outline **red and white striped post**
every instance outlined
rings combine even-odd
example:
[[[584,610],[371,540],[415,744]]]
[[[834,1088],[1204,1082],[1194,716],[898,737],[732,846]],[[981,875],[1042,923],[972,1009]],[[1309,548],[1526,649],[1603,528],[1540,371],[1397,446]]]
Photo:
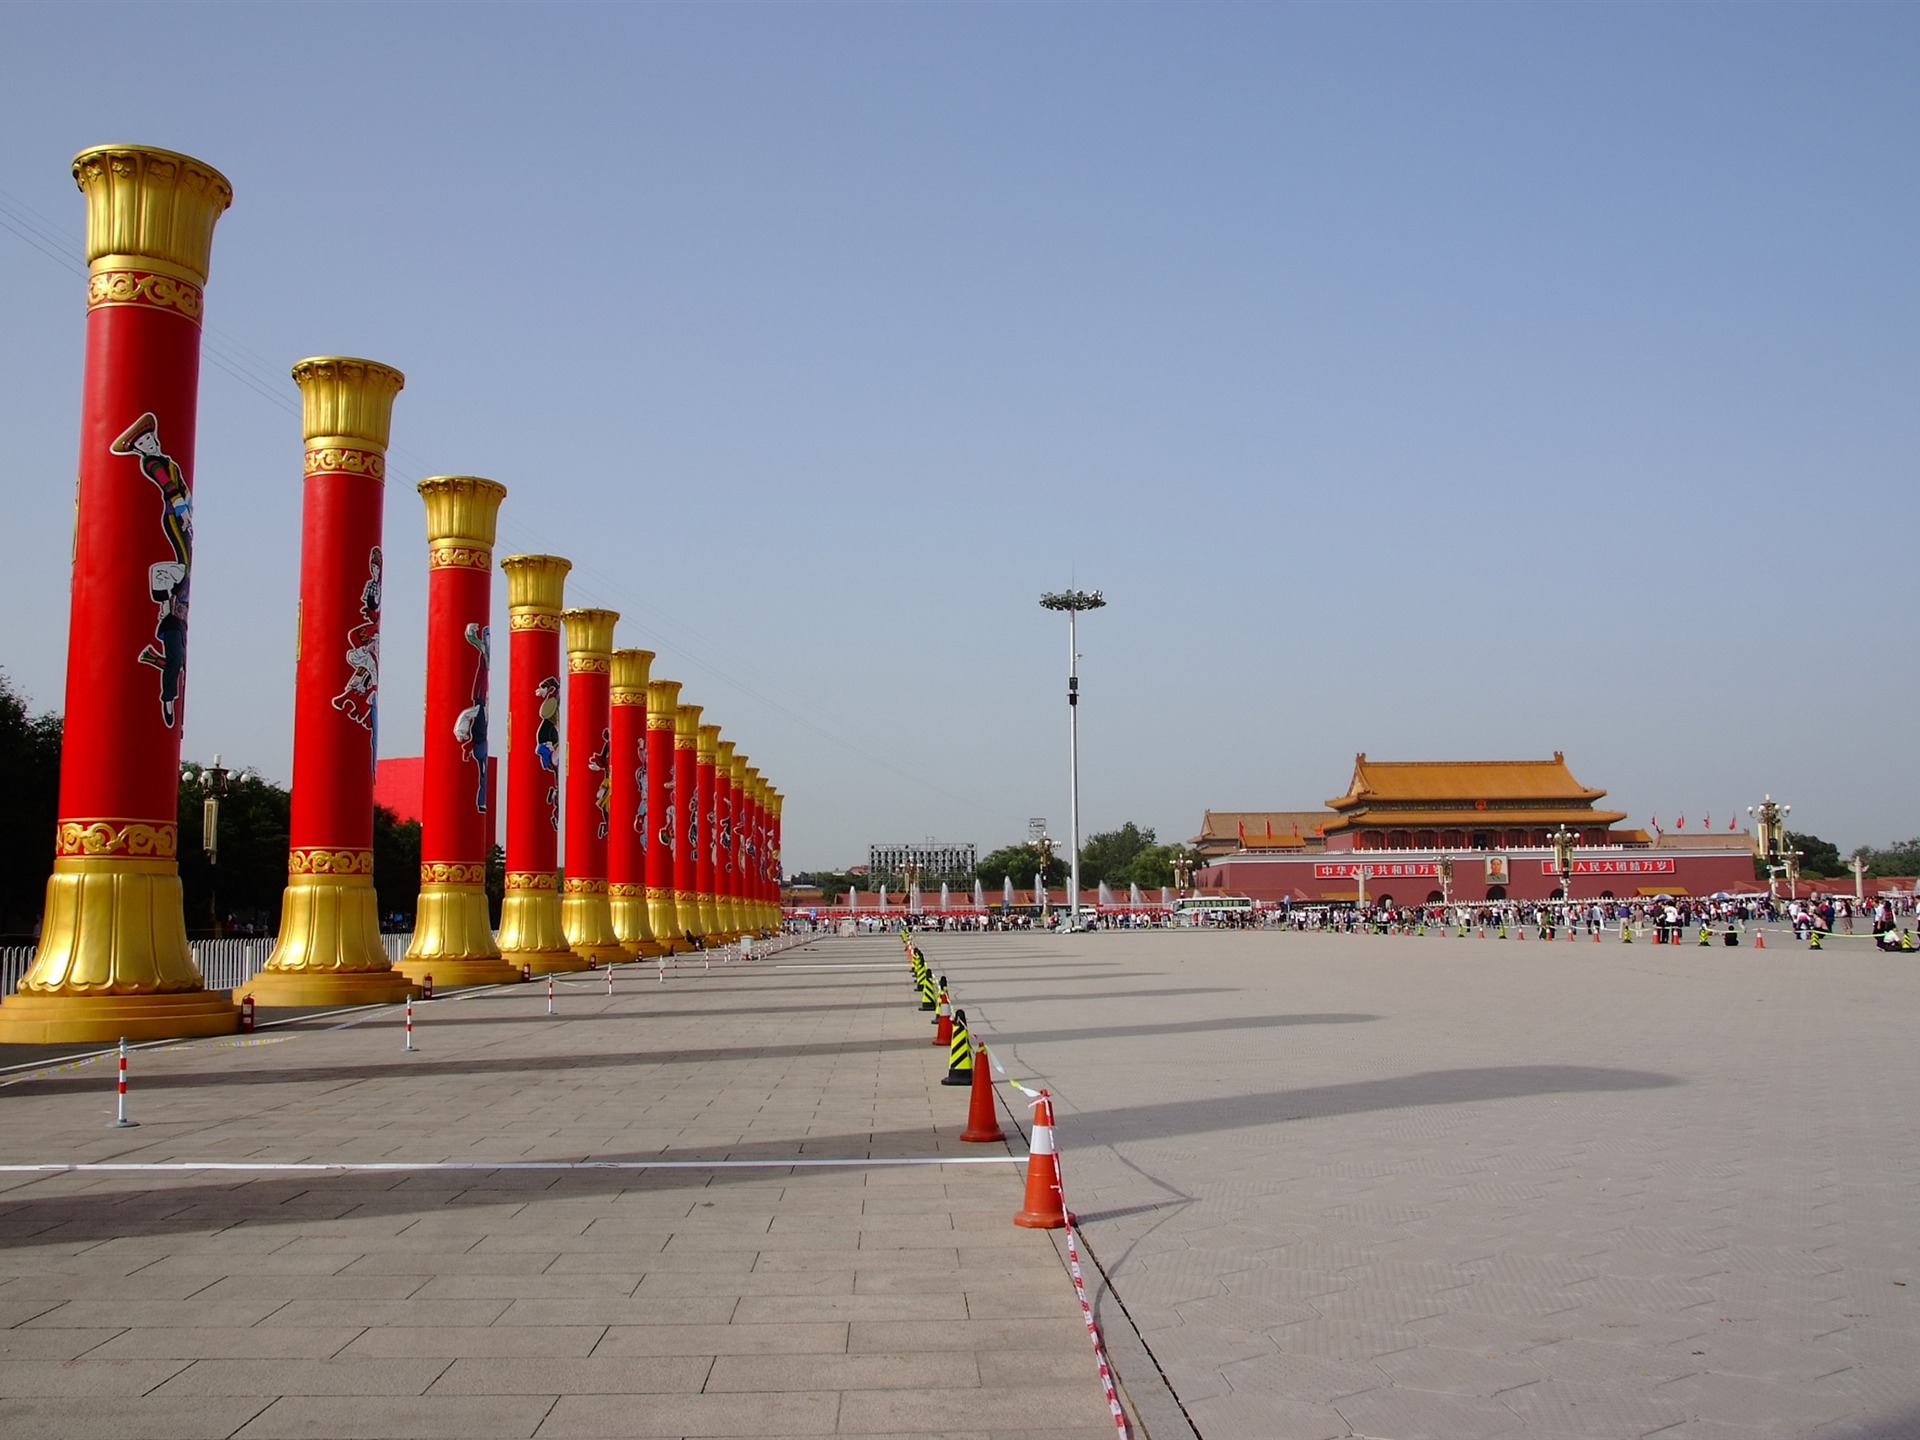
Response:
[[[127,1118],[126,1109],[128,1062],[127,1040],[122,1036],[119,1042],[117,1074],[117,1117],[108,1128],[136,1128],[138,1123]]]
[[[554,1004],[554,979],[549,973],[546,990],[547,1012],[550,1016],[555,1013]]]
[[[413,1038],[413,1002],[410,996],[405,1005],[405,1040],[404,1049],[409,1052],[414,1051]]]

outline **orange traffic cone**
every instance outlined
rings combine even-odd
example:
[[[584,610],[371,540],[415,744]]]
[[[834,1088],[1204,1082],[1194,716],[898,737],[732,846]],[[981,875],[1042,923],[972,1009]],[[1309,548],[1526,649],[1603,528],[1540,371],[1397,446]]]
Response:
[[[1067,1223],[1058,1157],[1054,1140],[1053,1119],[1049,1092],[1043,1089],[1035,1102],[1024,1207],[1013,1219],[1016,1225],[1028,1228],[1063,1228]]]
[[[1755,942],[1755,948],[1760,949],[1766,948],[1764,940],[1764,935],[1756,929]]]
[[[934,1035],[932,1043],[936,1047],[950,1044],[952,1037],[951,1009],[946,977],[942,976],[939,983],[938,1001]]]
[[[975,1143],[1001,1142],[1006,1138],[998,1123],[992,1093],[987,1048],[983,1045],[977,1053],[973,1071],[969,1111],[966,1129],[958,1137],[962,1142]]]

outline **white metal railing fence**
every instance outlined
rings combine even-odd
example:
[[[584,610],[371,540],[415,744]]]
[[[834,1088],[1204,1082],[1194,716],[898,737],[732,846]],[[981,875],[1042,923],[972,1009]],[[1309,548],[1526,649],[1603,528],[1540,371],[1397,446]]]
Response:
[[[230,937],[191,942],[192,953],[207,988],[213,990],[232,989],[243,985],[262,969],[271,955],[276,944],[274,937]],[[0,947],[0,995],[12,994],[32,963],[36,951],[34,946]],[[390,962],[402,959],[413,936],[406,933],[382,935],[382,944]]]

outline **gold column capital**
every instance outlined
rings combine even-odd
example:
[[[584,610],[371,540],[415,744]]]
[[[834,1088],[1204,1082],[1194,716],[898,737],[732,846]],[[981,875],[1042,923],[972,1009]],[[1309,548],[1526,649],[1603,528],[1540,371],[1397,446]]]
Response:
[[[682,682],[649,679],[647,686],[647,730],[663,729],[674,730],[679,694],[682,688]]]
[[[717,724],[697,724],[696,733],[696,743],[698,754],[701,759],[710,763],[716,758],[721,730]]]
[[[735,786],[745,792],[748,787],[748,770],[747,757],[736,752],[730,763],[730,777]]]
[[[570,561],[561,557],[543,554],[517,554],[504,557],[498,562],[507,582],[509,610],[513,612],[559,614],[564,602],[564,581],[572,567]]]
[[[320,441],[346,446],[365,445],[384,451],[389,444],[391,415],[395,396],[404,386],[404,376],[400,370],[372,360],[332,356],[307,358],[295,363],[290,374],[301,390],[303,439],[310,448]]]
[[[233,201],[232,187],[225,177],[205,163],[174,151],[138,145],[105,145],[82,150],[73,161],[72,173],[87,203],[86,255],[91,270],[142,268],[204,286],[209,272],[212,238],[216,222]]]
[[[616,705],[639,706],[646,705],[649,691],[649,671],[655,652],[636,648],[623,648],[612,653],[612,703]]]
[[[427,514],[427,536],[430,545],[461,544],[490,550],[495,541],[498,510],[508,492],[505,486],[491,480],[470,476],[436,476],[421,480],[416,487],[425,502]]]
[[[619,617],[618,612],[596,608],[568,608],[562,614],[565,630],[565,648],[569,656],[583,656],[605,659],[611,658],[614,629]]]
[[[717,740],[715,751],[715,768],[718,775],[732,778],[736,742],[729,740]]]
[[[702,706],[677,703],[675,709],[675,749],[697,749],[699,718],[703,710]]]

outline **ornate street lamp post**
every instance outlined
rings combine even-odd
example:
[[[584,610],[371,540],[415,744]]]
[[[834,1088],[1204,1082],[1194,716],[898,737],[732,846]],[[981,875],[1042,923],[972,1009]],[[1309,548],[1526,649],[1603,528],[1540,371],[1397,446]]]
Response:
[[[1077,753],[1077,709],[1078,695],[1076,622],[1078,613],[1104,608],[1106,604],[1102,592],[1071,589],[1064,592],[1043,593],[1040,602],[1044,609],[1067,612],[1069,619],[1070,670],[1068,688],[1070,771],[1070,877],[1068,929],[1077,931],[1079,923],[1080,851]]]
[[[1768,872],[1770,898],[1777,898],[1776,882],[1783,873],[1789,884],[1789,900],[1797,899],[1798,864],[1802,853],[1790,847],[1786,825],[1792,806],[1775,803],[1769,793],[1758,807],[1748,806],[1748,814],[1756,820],[1757,844]]]
[[[1453,859],[1449,856],[1441,856],[1436,863],[1437,878],[1440,880],[1443,908],[1450,907],[1450,887],[1453,876]]]
[[[1574,866],[1574,851],[1578,836],[1563,823],[1548,837],[1553,849],[1554,864],[1561,880],[1561,897],[1568,924],[1572,925],[1571,892],[1571,882]]]

